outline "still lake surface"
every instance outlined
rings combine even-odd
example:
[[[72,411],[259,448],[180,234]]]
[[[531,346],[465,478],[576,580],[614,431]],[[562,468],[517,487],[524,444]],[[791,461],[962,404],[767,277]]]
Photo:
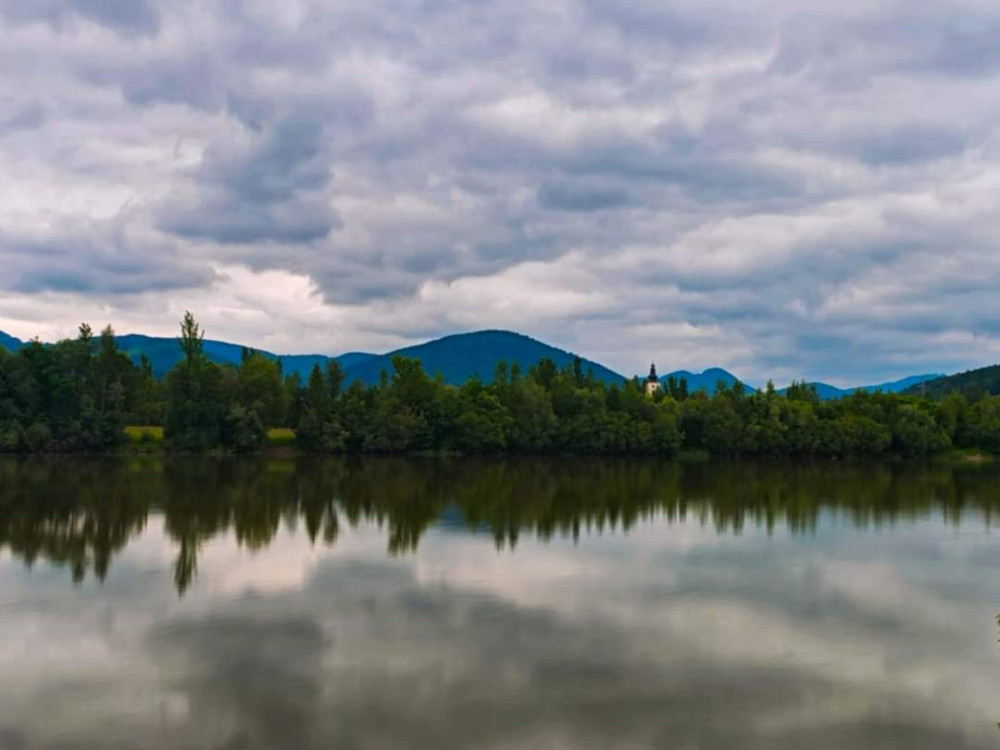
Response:
[[[995,621],[1000,598],[1000,467],[933,464],[670,462],[619,460],[177,459],[0,458],[0,748],[310,749],[315,748],[760,748],[957,750],[1000,747],[1000,631]]]

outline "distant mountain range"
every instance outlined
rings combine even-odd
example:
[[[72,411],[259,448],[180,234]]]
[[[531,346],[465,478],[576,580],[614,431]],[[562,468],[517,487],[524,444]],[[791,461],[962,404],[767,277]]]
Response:
[[[993,365],[947,376],[939,376],[908,388],[905,393],[940,396],[955,392],[977,391],[994,395],[1000,394],[1000,365]]]
[[[475,375],[486,381],[492,380],[497,361],[504,360],[509,364],[517,362],[524,371],[544,358],[550,358],[560,368],[573,364],[576,354],[550,346],[528,336],[508,331],[488,330],[470,333],[451,335],[419,345],[405,348],[383,355],[372,357],[349,368],[347,372],[350,380],[358,379],[367,383],[377,382],[382,370],[392,373],[391,359],[398,355],[420,359],[425,370],[431,374],[441,373],[447,383],[460,384]],[[592,370],[596,378],[607,383],[622,383],[626,378],[594,361],[582,359],[583,372]]]
[[[573,363],[576,355],[515,332],[494,330],[452,335],[384,354],[353,352],[332,356],[319,354],[283,355],[257,350],[266,357],[280,361],[285,374],[297,373],[305,380],[315,364],[324,367],[329,359],[336,359],[346,373],[348,382],[359,380],[367,384],[377,383],[382,371],[392,372],[391,358],[397,355],[420,359],[425,370],[432,375],[440,373],[448,384],[461,384],[476,374],[485,381],[491,380],[497,361],[518,362],[524,371],[543,358],[552,359],[560,368]],[[941,393],[960,389],[973,382],[990,393],[1000,393],[1000,365],[947,377],[940,374],[917,375],[894,381],[859,387],[864,391]],[[150,359],[155,377],[161,377],[180,361],[182,354],[176,338],[130,334],[117,337],[118,346],[137,364],[143,353]],[[659,378],[665,385],[669,377],[687,380],[690,393],[702,390],[712,393],[720,380],[730,386],[740,379],[723,368],[710,368],[700,372],[677,370]],[[239,365],[243,349],[242,345],[206,339],[203,349],[210,360],[222,365]],[[599,363],[582,359],[583,371],[592,370],[596,378],[607,383],[623,383],[626,378]],[[854,392],[855,388],[843,389],[817,381],[816,386],[821,399],[839,398]],[[0,331],[0,345],[15,352],[25,342]]]
[[[130,334],[116,337],[119,347],[137,364],[143,353],[150,360],[155,377],[161,378],[181,360],[182,354],[177,339]],[[307,378],[315,363],[324,366],[329,357],[322,355],[299,355],[281,356],[261,350],[261,353],[269,359],[280,360],[285,374],[299,373],[303,379]],[[203,350],[210,360],[221,365],[231,364],[236,366],[241,362],[243,347],[240,345],[206,339]]]
[[[858,389],[868,392],[899,393],[920,383],[943,377],[939,374],[923,374],[889,382],[843,389],[823,382],[810,383],[816,387],[819,397],[823,400],[835,399],[850,395]],[[730,387],[740,379],[723,368],[712,368],[696,373],[685,370],[675,371],[661,377],[660,381],[665,385],[670,377],[687,380],[689,393],[703,390],[709,393],[714,393],[720,380]],[[746,389],[752,391],[757,389],[743,382]],[[789,388],[778,389],[780,393],[785,393]]]
[[[149,360],[155,377],[161,378],[181,360],[183,354],[175,337],[154,337],[137,334],[116,335],[117,346],[137,364],[144,353]],[[307,378],[314,364],[324,365],[330,359],[337,359],[345,368],[376,356],[364,353],[349,353],[334,357],[323,355],[277,355],[266,351],[256,350],[269,359],[280,360],[285,374],[299,373],[303,380]],[[210,360],[221,365],[238,365],[242,357],[243,345],[211,340],[204,340],[204,351]],[[0,346],[16,352],[25,342],[0,331]]]
[[[835,399],[850,395],[857,390],[868,392],[901,393],[919,384],[942,377],[941,373],[936,374],[926,374],[910,376],[902,379],[873,385],[867,385],[844,389],[821,382],[811,383],[817,387],[818,394],[822,400]],[[787,387],[780,391],[785,392]]]
[[[682,379],[686,380],[689,393],[693,393],[703,389],[708,393],[714,393],[720,380],[730,387],[741,379],[724,369],[715,367],[697,373],[686,370],[679,370],[668,373],[659,378],[662,384],[666,387],[668,380],[672,377],[679,381]],[[744,384],[748,391],[752,391],[754,387]]]
[[[18,339],[5,333],[0,330],[0,345],[12,352],[16,351],[22,346],[22,342]]]
[[[518,362],[524,371],[544,358],[552,359],[560,368],[573,363],[576,355],[521,334],[506,331],[488,330],[471,333],[453,335],[380,355],[358,352],[352,352],[333,357],[318,354],[304,355],[280,355],[260,350],[255,350],[272,360],[280,360],[284,374],[298,373],[303,380],[307,379],[314,365],[325,367],[327,360],[336,359],[345,371],[348,383],[359,380],[367,384],[377,383],[383,370],[392,374],[392,357],[399,355],[420,359],[425,370],[432,375],[440,373],[449,384],[460,384],[476,375],[487,381],[492,379],[497,361]],[[119,348],[138,364],[143,353],[149,359],[155,376],[161,378],[181,360],[182,354],[176,338],[128,334],[115,337]],[[210,360],[221,365],[238,365],[242,358],[243,345],[206,339],[203,350]],[[582,359],[583,371],[592,370],[596,378],[609,383],[623,383],[625,378],[598,363]],[[19,340],[0,331],[0,345],[14,352],[24,344]]]

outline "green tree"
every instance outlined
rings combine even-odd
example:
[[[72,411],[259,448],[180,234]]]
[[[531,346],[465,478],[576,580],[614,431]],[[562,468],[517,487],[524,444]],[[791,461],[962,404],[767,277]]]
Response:
[[[199,451],[219,447],[223,437],[223,420],[230,410],[229,389],[225,388],[221,368],[207,360],[203,352],[203,333],[191,313],[187,311],[181,324],[182,333],[179,342],[185,357],[166,375],[165,385],[166,405],[164,417],[164,438],[173,446],[182,450]]]
[[[319,452],[331,452],[343,450],[346,444],[346,433],[341,425],[336,408],[336,398],[332,395],[333,391],[318,364],[312,369],[303,399],[302,414],[297,431],[297,444],[307,450]]]
[[[181,335],[179,342],[186,361],[189,366],[203,358],[203,349],[204,333],[190,311],[186,311],[181,322]]]
[[[277,361],[270,359],[259,353],[251,351],[242,360],[236,371],[236,401],[246,410],[255,412],[260,422],[266,426],[277,426],[282,422],[284,411],[284,393],[280,368]]]

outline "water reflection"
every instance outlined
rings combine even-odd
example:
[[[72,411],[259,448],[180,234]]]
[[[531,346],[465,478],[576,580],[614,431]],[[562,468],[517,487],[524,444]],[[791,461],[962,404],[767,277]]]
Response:
[[[772,531],[779,522],[795,532],[810,532],[822,512],[836,512],[850,519],[856,527],[879,526],[940,511],[946,523],[957,524],[970,511],[988,528],[1000,506],[1000,468],[938,463],[871,464],[744,462],[679,463],[644,461],[566,459],[562,461],[387,459],[353,461],[336,459],[102,458],[46,458],[0,459],[0,544],[30,566],[40,559],[70,568],[74,581],[81,582],[89,571],[103,581],[116,554],[144,529],[151,512],[163,513],[166,534],[179,545],[173,576],[181,594],[196,576],[199,549],[205,542],[232,529],[239,544],[252,551],[268,546],[283,524],[291,529],[302,523],[312,543],[336,544],[342,523],[374,522],[387,529],[389,555],[413,553],[432,524],[445,523],[491,533],[498,548],[513,547],[526,532],[544,540],[560,535],[577,540],[582,533],[631,528],[654,517],[673,523],[693,519],[722,533],[741,533],[748,524]]]
[[[1000,556],[990,529],[1000,498],[1000,473],[993,467],[898,464],[669,463],[614,461],[51,459],[0,460],[0,698],[0,748],[269,750],[273,748],[649,748],[972,749],[996,747],[1000,684],[995,613],[1000,607]]]

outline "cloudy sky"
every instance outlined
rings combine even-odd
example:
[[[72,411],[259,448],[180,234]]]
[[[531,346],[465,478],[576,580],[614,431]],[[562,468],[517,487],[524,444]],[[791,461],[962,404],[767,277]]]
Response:
[[[538,2],[493,0],[0,0],[0,329],[22,337],[70,335],[82,319],[124,331],[171,335],[184,308],[195,310],[210,335],[283,352],[381,351],[448,333],[483,328],[514,328],[632,374],[655,358],[662,368],[726,366],[752,382],[803,376],[845,385],[928,371],[953,371],[1000,361],[1000,253],[998,104],[1000,93],[1000,8],[977,0],[841,2],[830,8],[781,0],[547,0]]]

